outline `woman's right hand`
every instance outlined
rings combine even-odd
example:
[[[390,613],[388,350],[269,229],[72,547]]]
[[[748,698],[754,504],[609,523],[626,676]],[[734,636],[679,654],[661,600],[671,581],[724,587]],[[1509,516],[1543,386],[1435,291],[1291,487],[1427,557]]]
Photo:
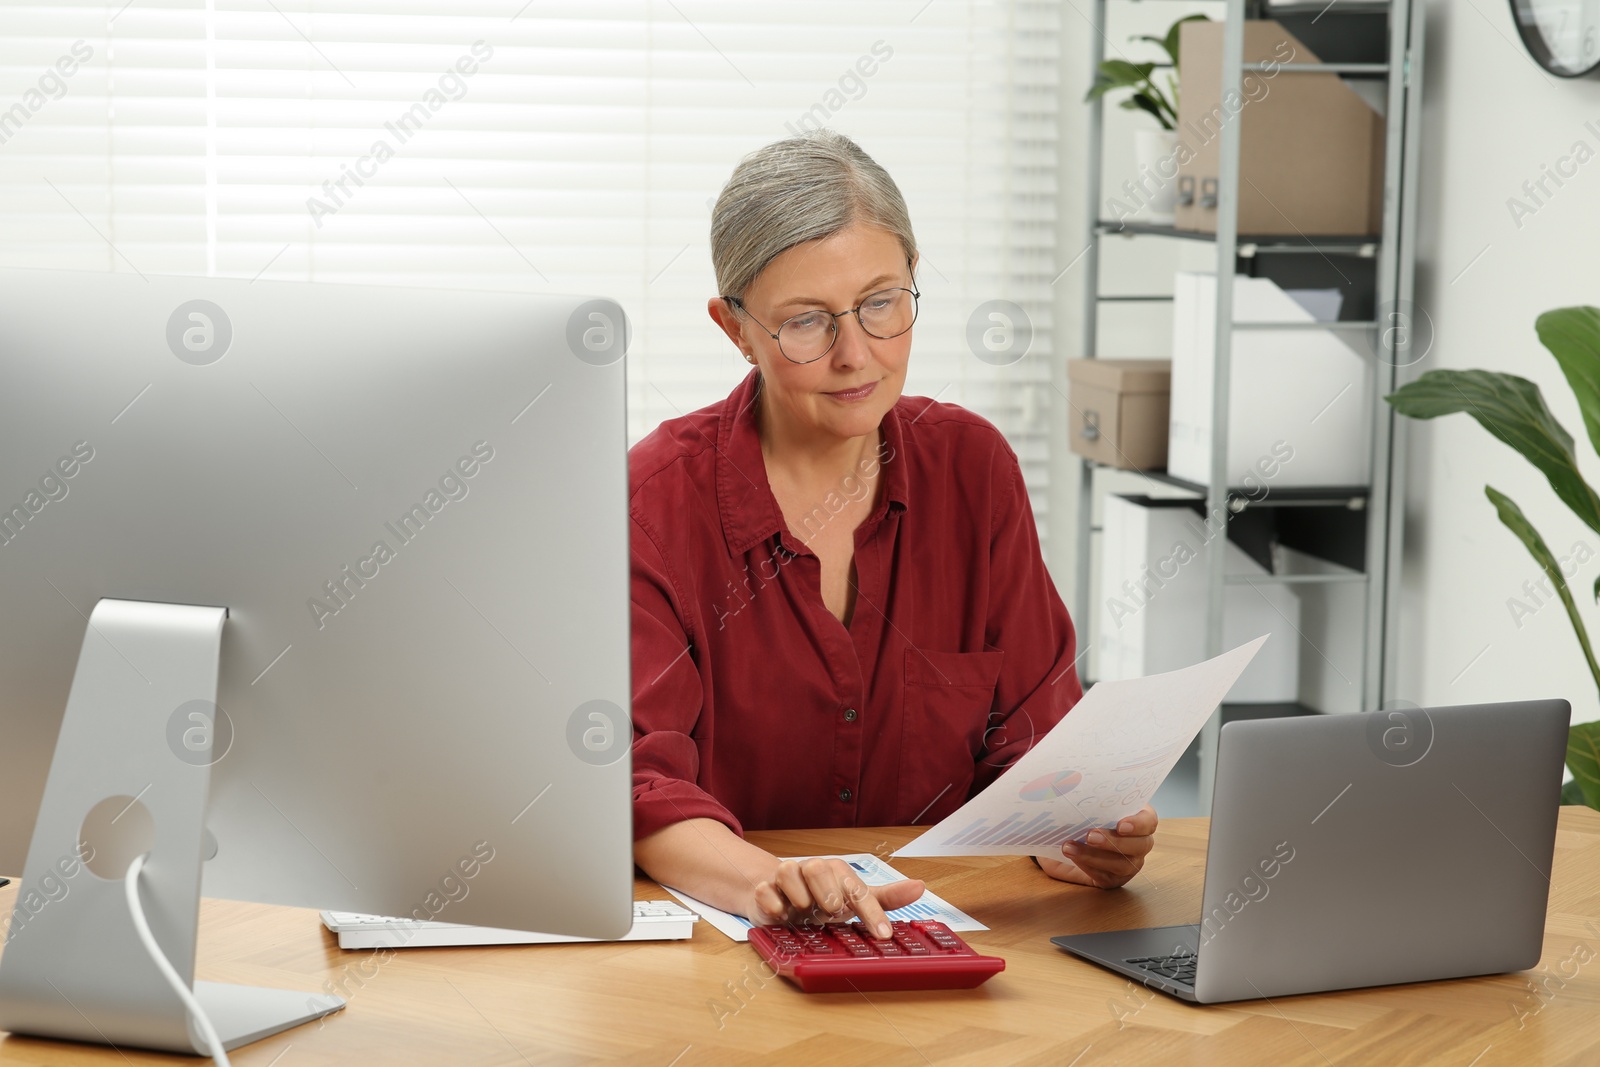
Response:
[[[910,904],[923,894],[926,885],[920,880],[908,879],[881,886],[867,886],[846,861],[832,858],[813,858],[801,860],[781,860],[772,878],[757,883],[753,893],[753,907],[746,916],[757,925],[799,922],[823,923],[846,921],[859,916],[866,931],[880,938],[890,937],[891,929],[885,912]]]

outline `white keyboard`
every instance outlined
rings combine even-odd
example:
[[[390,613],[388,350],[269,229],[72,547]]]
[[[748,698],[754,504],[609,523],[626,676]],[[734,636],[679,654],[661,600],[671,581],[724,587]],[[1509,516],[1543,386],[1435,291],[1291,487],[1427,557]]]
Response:
[[[323,910],[320,917],[328,930],[338,935],[340,948],[345,949],[490,945],[589,942],[604,940],[596,938],[493,928],[383,916]],[[620,941],[688,939],[699,915],[674,902],[663,901],[635,901],[632,928]]]

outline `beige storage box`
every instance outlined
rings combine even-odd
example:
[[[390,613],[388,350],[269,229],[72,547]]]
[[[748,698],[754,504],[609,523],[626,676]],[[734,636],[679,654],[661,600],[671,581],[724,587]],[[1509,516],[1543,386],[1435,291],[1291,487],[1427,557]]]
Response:
[[[1171,371],[1171,360],[1078,359],[1067,362],[1072,410],[1069,424],[1072,450],[1087,458],[1115,468],[1131,470],[1164,470],[1167,464]]]
[[[1382,230],[1384,118],[1337,74],[1244,71],[1240,98],[1223,108],[1220,91],[1223,23],[1195,21],[1181,26],[1182,77],[1178,130],[1178,197],[1174,225],[1179,230],[1216,233],[1221,124],[1228,115],[1240,124],[1239,235],[1373,235]],[[1245,25],[1243,63],[1317,63],[1320,59],[1274,20],[1248,20]]]

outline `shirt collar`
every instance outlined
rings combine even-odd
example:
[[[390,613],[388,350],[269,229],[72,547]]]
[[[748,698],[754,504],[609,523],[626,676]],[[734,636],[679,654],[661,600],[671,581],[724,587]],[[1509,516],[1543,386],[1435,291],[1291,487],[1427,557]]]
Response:
[[[731,557],[745,553],[752,546],[786,528],[767,478],[756,421],[756,400],[761,387],[760,371],[753,369],[723,403],[717,429],[716,489],[725,539]],[[909,503],[909,482],[901,407],[906,403],[903,397],[883,418],[879,460],[883,492],[878,505],[863,525],[871,525],[881,521],[892,503],[904,511]]]

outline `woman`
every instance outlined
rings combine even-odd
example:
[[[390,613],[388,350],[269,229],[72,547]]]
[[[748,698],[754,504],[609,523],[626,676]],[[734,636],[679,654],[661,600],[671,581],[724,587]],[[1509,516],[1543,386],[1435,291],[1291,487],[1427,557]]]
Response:
[[[891,177],[847,137],[825,131],[771,144],[743,159],[717,200],[712,221],[712,252],[720,295],[709,300],[708,312],[753,369],[727,400],[663,424],[631,451],[635,860],[654,879],[757,922],[861,918],[871,933],[889,935],[884,912],[915,900],[924,886],[914,880],[869,889],[841,860],[782,861],[741,838],[742,829],[921,824],[941,820],[994,779],[1081,698],[1073,626],[1044,566],[1017,458],[992,424],[957,406],[902,394],[916,310],[916,247],[904,201]],[[1157,820],[1148,807],[1111,831],[1039,864],[1050,877],[1091,886],[1119,887],[1141,868]]]

